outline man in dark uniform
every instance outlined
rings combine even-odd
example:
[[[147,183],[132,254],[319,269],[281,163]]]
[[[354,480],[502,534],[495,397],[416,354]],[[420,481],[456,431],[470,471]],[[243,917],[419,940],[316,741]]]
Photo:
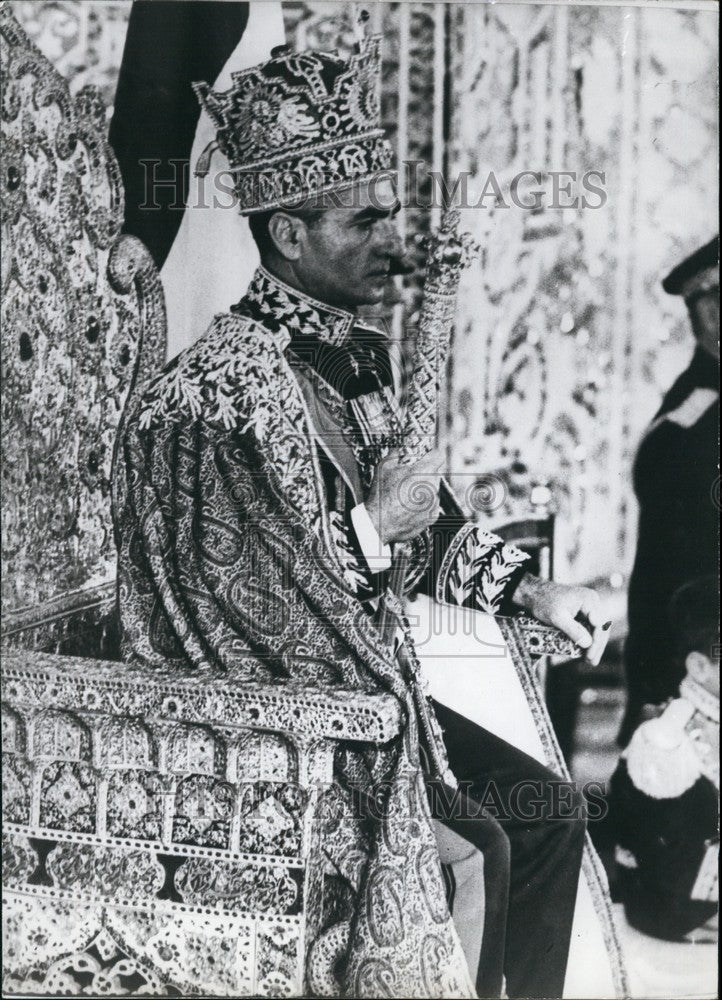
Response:
[[[719,237],[715,238],[674,269],[662,284],[667,293],[684,297],[697,343],[691,362],[667,393],[640,446],[634,468],[634,485],[640,508],[638,546],[628,594],[629,633],[625,653],[629,703],[618,739],[625,746],[639,721],[643,706],[676,696],[682,673],[674,654],[674,643],[667,611],[672,596],[686,581],[718,571],[718,480],[719,372]]]
[[[716,915],[718,902],[719,832],[719,586],[716,574],[687,583],[675,594],[668,611],[675,637],[674,653],[685,676],[680,683],[679,697],[671,700],[658,718],[644,722],[633,735],[611,780],[609,805],[616,839],[617,886],[629,923],[643,933],[670,940],[706,937],[713,927],[698,930]]]

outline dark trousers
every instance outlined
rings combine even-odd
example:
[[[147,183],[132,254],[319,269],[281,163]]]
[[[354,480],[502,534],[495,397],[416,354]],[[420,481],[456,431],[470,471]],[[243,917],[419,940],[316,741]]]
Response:
[[[583,795],[539,762],[444,706],[434,702],[436,714],[443,731],[450,766],[460,784],[460,793],[454,796],[440,785],[429,784],[429,793],[433,815],[484,853],[485,915],[481,957],[476,987],[480,997],[500,996],[502,971],[509,998],[562,997],[586,826]]]

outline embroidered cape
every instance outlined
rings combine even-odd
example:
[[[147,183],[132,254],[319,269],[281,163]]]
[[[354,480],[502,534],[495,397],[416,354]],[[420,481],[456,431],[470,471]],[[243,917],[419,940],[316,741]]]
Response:
[[[119,562],[119,601],[126,657],[152,665],[212,671],[232,666],[250,680],[294,679],[298,683],[389,691],[406,710],[403,737],[373,756],[348,750],[349,773],[370,786],[383,777],[388,799],[372,831],[367,864],[356,874],[357,898],[344,977],[345,996],[462,997],[475,996],[448,909],[421,767],[421,734],[430,732],[426,702],[379,637],[371,617],[348,583],[327,508],[305,400],[284,354],[288,336],[240,315],[221,314],[201,340],[150,383],[127,421],[116,462],[115,509]]]

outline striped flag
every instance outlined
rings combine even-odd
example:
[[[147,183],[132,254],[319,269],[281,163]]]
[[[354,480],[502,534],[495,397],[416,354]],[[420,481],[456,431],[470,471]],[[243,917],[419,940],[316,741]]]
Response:
[[[259,258],[246,221],[240,216],[228,193],[228,179],[221,176],[229,168],[220,151],[214,154],[207,177],[195,178],[193,171],[199,157],[214,136],[213,124],[199,105],[190,84],[201,79],[221,90],[230,86],[232,73],[267,60],[273,47],[285,41],[280,2],[237,2],[233,0],[135,0],[131,11],[109,137],[118,158],[126,195],[125,230],[144,241],[161,271],[168,316],[168,357],[172,357],[202,334],[216,312],[225,310],[242,296]]]

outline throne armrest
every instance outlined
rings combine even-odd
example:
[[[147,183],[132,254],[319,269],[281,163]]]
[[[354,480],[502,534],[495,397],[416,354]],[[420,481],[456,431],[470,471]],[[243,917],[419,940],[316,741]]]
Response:
[[[384,744],[398,735],[402,726],[402,712],[398,701],[390,694],[368,692],[339,687],[325,689],[303,686],[297,682],[257,683],[234,671],[211,673],[197,672],[179,676],[177,672],[152,670],[131,664],[20,650],[5,650],[2,657],[3,695],[11,703],[74,712],[81,710],[94,714],[131,717],[278,732],[304,739],[327,739]]]
[[[4,611],[0,636],[3,648],[58,653],[73,657],[89,657],[107,660],[119,659],[119,642],[117,616],[115,611],[116,585],[114,579],[104,583],[67,592],[41,603]]]
[[[510,617],[502,617],[498,619],[505,635],[512,634],[520,646],[532,657],[551,656],[560,656],[570,659],[576,659],[584,656],[584,651],[565,634],[553,626],[543,624],[531,616],[523,613],[519,613]]]
[[[575,660],[584,657],[584,650],[554,626],[546,626],[531,616],[521,613],[511,616],[497,616],[497,621],[506,642],[516,649],[521,656],[529,658],[530,662],[542,657],[559,657],[565,660]]]

